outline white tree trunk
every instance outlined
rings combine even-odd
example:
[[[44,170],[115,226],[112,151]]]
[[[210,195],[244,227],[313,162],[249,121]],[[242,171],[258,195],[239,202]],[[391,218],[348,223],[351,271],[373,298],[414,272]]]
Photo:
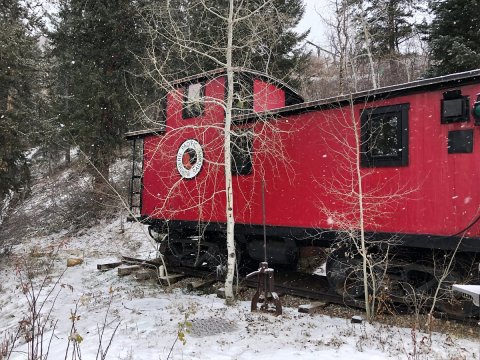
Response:
[[[365,39],[365,45],[369,61],[372,80],[372,85],[373,89],[377,89],[378,87],[376,75],[375,70],[373,55],[371,51],[371,35],[368,29],[368,27],[364,14],[364,13],[362,8],[361,17],[362,26],[363,30]]]
[[[367,320],[371,320],[371,314],[368,285],[369,284],[367,266],[367,251],[365,239],[364,220],[364,210],[362,178],[360,159],[360,148],[361,150],[360,138],[361,134],[356,121],[353,106],[353,102],[352,100],[351,110],[352,108],[351,115],[353,128],[355,140],[356,158],[355,168],[356,168],[357,195],[358,199],[359,215],[360,248],[360,252],[362,257],[362,264],[363,278],[365,307]]]
[[[232,112],[234,83],[232,61],[233,28],[234,0],[229,0],[229,9],[227,33],[226,63],[227,81],[227,96],[225,110],[224,139],[225,182],[226,200],[227,252],[228,259],[227,262],[227,275],[225,281],[225,295],[227,304],[231,304],[234,300],[233,283],[235,269],[236,259],[234,235],[234,230],[235,222],[233,208],[233,195],[232,182],[230,141],[231,143],[231,132]]]

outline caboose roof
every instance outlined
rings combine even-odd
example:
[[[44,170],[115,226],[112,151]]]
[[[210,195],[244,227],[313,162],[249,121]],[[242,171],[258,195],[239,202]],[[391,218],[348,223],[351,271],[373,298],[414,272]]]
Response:
[[[346,105],[385,99],[422,92],[438,90],[444,88],[449,88],[466,85],[473,83],[480,82],[480,69],[431,78],[423,79],[401,84],[374,89],[307,102],[303,102],[303,98],[292,88],[283,82],[270,76],[260,72],[243,68],[234,68],[234,71],[240,73],[262,78],[282,88],[289,94],[293,96],[298,97],[299,103],[292,105],[260,113],[253,113],[235,116],[234,121],[239,122],[252,121],[258,118],[267,116],[272,117],[290,115],[335,107],[347,106]],[[172,84],[176,86],[203,79],[207,79],[227,73],[224,67],[174,81]],[[166,128],[160,127],[159,128],[136,131],[125,134],[127,139],[144,136],[148,134],[160,134],[164,132]]]
[[[391,98],[423,92],[438,90],[445,88],[449,88],[471,84],[480,82],[480,69],[474,70],[442,76],[418,80],[406,83],[368,90],[350,94],[337,96],[319,100],[311,101],[259,113],[241,115],[234,118],[237,122],[252,120],[259,117],[271,116],[273,117],[297,114],[311,111],[343,106],[360,103]]]
[[[261,72],[246,68],[240,67],[234,67],[233,70],[236,73],[253,78],[262,79],[269,83],[270,83],[285,91],[286,98],[288,98],[296,104],[304,102],[304,98],[294,89],[284,82],[274,77]],[[212,79],[226,74],[226,68],[220,68],[186,77],[176,80],[169,84],[173,87],[179,87],[194,82]],[[159,127],[139,130],[126,133],[125,136],[128,139],[140,138],[147,135],[154,134],[161,134],[165,132],[165,127],[161,126]]]
[[[246,68],[240,67],[234,67],[233,70],[236,73],[240,74],[254,78],[258,78],[263,79],[270,83],[275,85],[284,90],[288,96],[292,96],[296,98],[298,103],[305,101],[302,96],[293,88],[284,82],[274,77],[262,72]],[[213,70],[194,75],[173,81],[170,85],[176,86],[186,84],[197,81],[205,79],[205,80],[214,78],[219,76],[226,75],[226,68],[219,68]]]

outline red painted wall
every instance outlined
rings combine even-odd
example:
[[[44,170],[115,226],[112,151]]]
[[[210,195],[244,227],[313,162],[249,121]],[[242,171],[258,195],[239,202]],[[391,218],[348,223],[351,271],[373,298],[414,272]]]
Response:
[[[262,224],[261,197],[261,185],[263,178],[266,184],[266,209],[268,225],[325,228],[341,228],[358,220],[356,197],[351,195],[357,188],[354,169],[356,158],[355,141],[350,108],[346,107],[306,113],[251,125],[255,131],[253,165],[253,174],[234,177],[234,209],[237,223]],[[401,233],[451,235],[465,228],[478,214],[480,203],[480,127],[474,127],[472,118],[467,123],[440,124],[440,103],[444,90],[435,91],[404,96],[354,106],[353,112],[357,126],[362,109],[388,105],[409,103],[409,166],[385,167],[362,169],[367,221],[367,230]],[[217,105],[207,102],[204,117],[186,120],[181,118],[181,101],[172,93],[168,98],[166,135],[145,137],[145,170],[142,214],[160,218],[182,220],[223,222],[225,204],[222,145],[223,110]],[[182,179],[176,169],[176,152],[186,139],[196,139],[202,144],[205,160],[199,175],[190,180]],[[447,145],[448,131],[474,128],[474,148],[471,154],[448,154]],[[255,91],[267,91],[255,98],[256,109],[272,108],[285,104],[279,90],[271,89],[269,84],[254,82]],[[223,100],[223,78],[207,83],[206,96]],[[462,87],[462,94],[470,96],[471,102],[480,91],[480,84]],[[479,235],[479,226],[474,226],[467,235]]]
[[[284,90],[278,88],[274,85],[263,81],[256,78],[253,83],[254,100],[253,109],[256,112],[261,112],[269,110],[277,109],[285,106],[285,94]]]

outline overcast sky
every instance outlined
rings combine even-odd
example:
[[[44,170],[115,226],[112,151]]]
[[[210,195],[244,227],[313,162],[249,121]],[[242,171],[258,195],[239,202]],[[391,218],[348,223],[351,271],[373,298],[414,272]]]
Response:
[[[297,29],[302,32],[310,28],[311,30],[308,40],[309,40],[321,46],[327,46],[326,26],[321,19],[320,15],[325,16],[330,13],[329,5],[328,0],[303,0],[306,5],[306,10],[304,16]]]

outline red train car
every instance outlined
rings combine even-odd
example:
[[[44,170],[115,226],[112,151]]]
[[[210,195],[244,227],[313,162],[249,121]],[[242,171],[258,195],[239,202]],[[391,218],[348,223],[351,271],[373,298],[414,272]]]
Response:
[[[236,68],[234,111],[231,146],[236,240],[245,253],[257,260],[263,259],[262,245],[264,229],[262,215],[265,210],[265,229],[268,241],[268,260],[273,263],[292,264],[303,254],[302,247],[328,247],[346,238],[353,241],[362,227],[374,252],[382,252],[385,245],[397,249],[398,264],[422,263],[422,268],[411,267],[410,273],[401,272],[400,277],[416,277],[420,283],[436,277],[435,263],[429,267],[423,257],[445,256],[453,251],[461,256],[461,272],[471,274],[465,267],[475,266],[480,248],[480,114],[480,70],[456,74],[306,103],[300,95],[282,82],[256,72]],[[133,206],[139,209],[139,218],[157,233],[168,234],[169,250],[180,263],[197,266],[210,265],[223,253],[222,233],[225,229],[225,196],[223,136],[226,77],[223,69],[176,81],[166,100],[165,122],[160,128],[129,133],[126,138],[143,143],[142,170],[134,174]]]

